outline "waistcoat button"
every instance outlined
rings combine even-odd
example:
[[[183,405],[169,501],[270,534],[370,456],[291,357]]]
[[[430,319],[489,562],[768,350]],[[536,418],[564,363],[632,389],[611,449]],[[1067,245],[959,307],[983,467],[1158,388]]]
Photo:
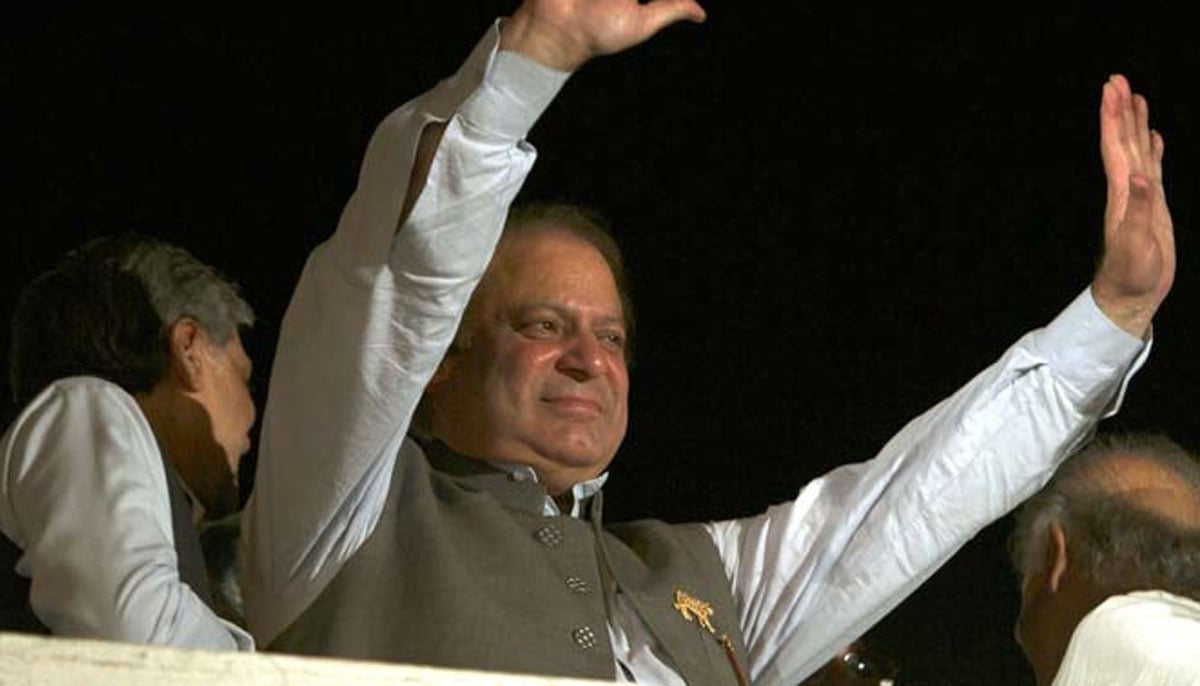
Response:
[[[570,576],[566,578],[566,584],[571,591],[580,594],[588,594],[592,591],[586,581],[579,577],[575,576]]]
[[[581,648],[586,649],[593,648],[596,644],[596,635],[590,627],[586,626],[582,626],[572,630],[572,638]]]
[[[534,536],[539,542],[548,547],[554,548],[563,542],[565,538],[564,534],[558,527],[551,525],[543,525],[534,531]]]

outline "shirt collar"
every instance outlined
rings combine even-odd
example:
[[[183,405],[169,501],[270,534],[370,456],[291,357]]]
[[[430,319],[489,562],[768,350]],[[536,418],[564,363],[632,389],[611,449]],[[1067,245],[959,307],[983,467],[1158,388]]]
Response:
[[[608,478],[608,473],[604,472],[597,477],[577,483],[571,488],[572,500],[571,508],[569,512],[564,513],[555,499],[547,493],[543,506],[543,514],[548,517],[565,515],[575,518],[580,518],[582,510],[582,504],[601,490]],[[521,482],[539,483],[536,473],[531,466],[520,464],[496,463],[488,463],[495,468],[509,474],[514,481]]]

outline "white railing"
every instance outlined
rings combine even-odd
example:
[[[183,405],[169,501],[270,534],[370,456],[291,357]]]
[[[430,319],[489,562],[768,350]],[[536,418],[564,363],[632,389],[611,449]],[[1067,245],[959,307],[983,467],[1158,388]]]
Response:
[[[399,684],[411,686],[597,686],[608,682],[470,671],[323,658],[311,658],[264,653],[242,653],[190,650],[109,642],[0,633],[0,686],[46,686],[119,684],[126,686],[391,686]]]

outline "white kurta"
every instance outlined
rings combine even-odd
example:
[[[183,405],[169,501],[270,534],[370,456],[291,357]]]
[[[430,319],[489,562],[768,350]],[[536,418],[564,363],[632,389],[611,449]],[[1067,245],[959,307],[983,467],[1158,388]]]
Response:
[[[1141,591],[1109,598],[1083,618],[1075,630],[1052,686],[1200,686],[1200,603],[1161,591]]]

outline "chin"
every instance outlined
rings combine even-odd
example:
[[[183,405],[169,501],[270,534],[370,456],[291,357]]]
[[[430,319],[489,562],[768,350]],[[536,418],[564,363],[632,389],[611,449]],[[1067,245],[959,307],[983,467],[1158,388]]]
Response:
[[[611,461],[612,457],[605,451],[592,446],[582,447],[578,445],[561,446],[550,454],[557,455],[555,461],[562,465],[580,469],[591,468],[595,471],[593,476],[602,473]]]

